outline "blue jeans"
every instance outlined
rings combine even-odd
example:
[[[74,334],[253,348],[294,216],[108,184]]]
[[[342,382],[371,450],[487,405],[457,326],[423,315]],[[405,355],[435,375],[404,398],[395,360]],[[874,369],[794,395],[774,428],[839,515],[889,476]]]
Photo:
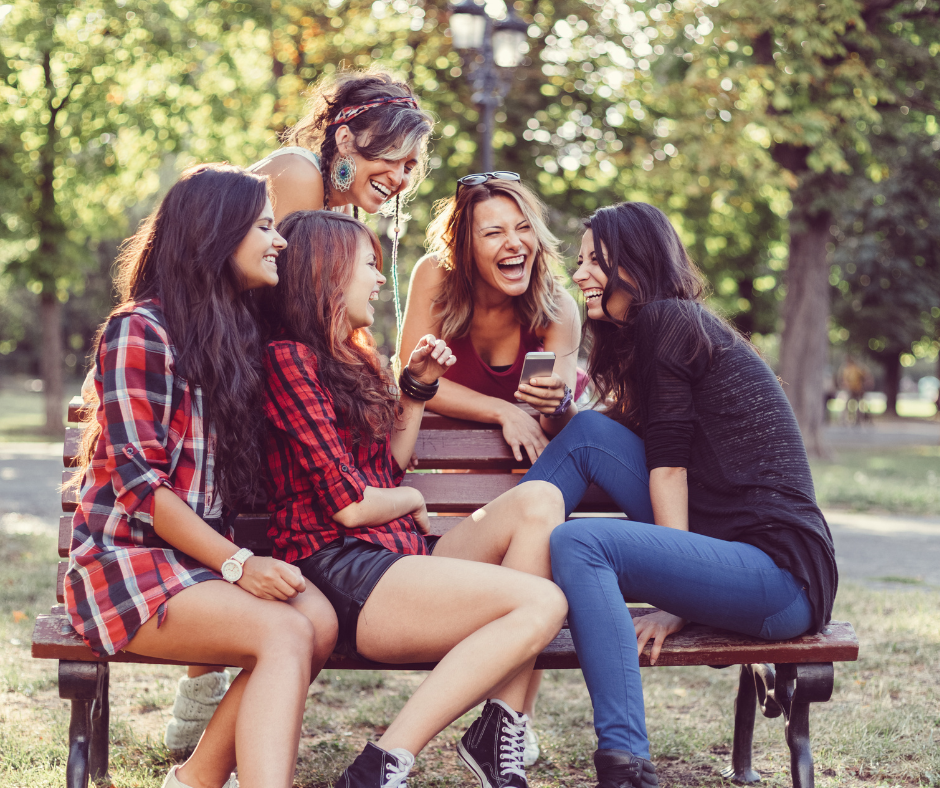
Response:
[[[754,546],[653,525],[643,442],[634,433],[599,413],[585,412],[577,415],[550,444],[522,480],[546,480],[556,485],[564,495],[567,516],[592,482],[601,486],[617,503],[632,521],[599,518],[572,520],[556,528],[550,540],[554,581],[565,591],[569,604],[569,624],[593,705],[598,747],[626,750],[641,758],[650,758],[635,630],[623,597],[642,600],[685,619],[767,639],[783,639],[798,636],[810,628],[812,612],[806,592],[789,572],[776,566],[769,556]]]

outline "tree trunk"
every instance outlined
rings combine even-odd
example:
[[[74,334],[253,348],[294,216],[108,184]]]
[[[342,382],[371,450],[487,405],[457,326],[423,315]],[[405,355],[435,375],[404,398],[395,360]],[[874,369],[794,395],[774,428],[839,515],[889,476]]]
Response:
[[[889,352],[885,356],[882,364],[885,376],[886,414],[897,416],[897,405],[901,374],[900,356],[900,352]]]
[[[64,431],[62,414],[64,394],[64,351],[62,337],[62,312],[61,305],[55,293],[45,291],[41,294],[40,305],[40,312],[42,339],[40,365],[41,373],[44,383],[45,409],[45,434],[61,438]]]
[[[828,359],[828,321],[830,310],[829,266],[826,245],[829,239],[830,214],[826,211],[808,211],[813,196],[804,185],[793,192],[793,208],[791,212],[789,262],[787,276],[787,294],[783,304],[784,326],[781,341],[779,372],[786,393],[798,421],[808,453],[815,457],[828,457],[830,452],[822,433],[824,421],[825,371]]]

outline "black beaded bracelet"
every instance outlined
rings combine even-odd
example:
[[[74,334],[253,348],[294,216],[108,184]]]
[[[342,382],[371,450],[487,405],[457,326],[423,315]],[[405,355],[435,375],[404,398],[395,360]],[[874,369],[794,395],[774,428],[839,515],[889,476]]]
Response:
[[[436,381],[432,384],[427,384],[417,380],[412,374],[406,365],[400,373],[398,381],[399,389],[413,399],[424,402],[433,398],[436,394],[439,388],[439,381]]]

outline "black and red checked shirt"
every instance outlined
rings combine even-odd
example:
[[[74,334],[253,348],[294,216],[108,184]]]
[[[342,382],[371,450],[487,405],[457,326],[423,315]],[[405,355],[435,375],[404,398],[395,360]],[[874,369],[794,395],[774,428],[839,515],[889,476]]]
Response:
[[[267,431],[265,482],[270,516],[269,535],[274,542],[273,556],[292,563],[302,560],[333,541],[347,534],[403,554],[428,555],[427,543],[409,515],[382,525],[348,529],[331,519],[339,511],[362,500],[366,487],[393,488],[399,485],[404,475],[392,455],[389,439],[355,442],[342,412],[335,407],[333,396],[318,377],[318,362],[312,350],[297,341],[278,340],[267,344],[264,361],[266,379],[264,409]]]

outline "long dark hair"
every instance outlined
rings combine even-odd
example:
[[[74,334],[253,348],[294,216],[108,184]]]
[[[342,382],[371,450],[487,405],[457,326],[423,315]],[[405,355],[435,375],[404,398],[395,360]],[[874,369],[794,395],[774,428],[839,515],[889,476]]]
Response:
[[[174,349],[177,373],[191,384],[202,387],[206,424],[216,431],[214,462],[217,487],[224,503],[233,507],[257,494],[262,441],[258,425],[264,381],[260,361],[260,335],[250,292],[239,294],[239,279],[231,257],[263,210],[269,194],[266,179],[230,165],[207,164],[188,169],[120,251],[115,285],[121,301],[108,318],[128,311],[134,304],[150,299],[158,299]],[[92,416],[83,440],[82,465],[90,463],[100,427]],[[97,348],[108,321],[100,329],[93,347]]]
[[[273,337],[279,335],[304,344],[316,355],[320,378],[333,397],[336,408],[343,413],[355,438],[362,440],[382,439],[391,431],[397,411],[397,402],[391,391],[388,378],[382,368],[371,332],[366,327],[351,331],[343,291],[352,279],[360,245],[364,241],[371,244],[380,268],[382,264],[381,246],[374,232],[357,220],[343,214],[325,211],[298,211],[287,216],[278,226],[278,231],[289,243],[278,259],[279,282],[275,288],[266,290],[260,298],[267,333]]]
[[[702,299],[706,291],[706,283],[665,214],[649,204],[638,202],[626,202],[599,209],[583,224],[592,231],[596,260],[608,278],[600,304],[610,321],[585,320],[585,332],[590,344],[588,371],[600,401],[608,405],[607,414],[634,430],[640,426],[638,416],[637,377],[633,369],[637,360],[634,327],[641,307],[656,301],[675,299],[687,309],[693,334],[690,355],[694,356],[705,349],[711,356],[715,344],[704,327]],[[626,316],[615,316],[608,311],[609,300],[619,290],[632,299]],[[739,336],[728,325],[732,342]],[[619,270],[627,275],[631,282],[619,275]]]
[[[323,175],[324,207],[329,207],[332,188],[330,174],[337,151],[333,122],[341,110],[386,97],[417,99],[408,83],[396,80],[382,69],[373,68],[365,71],[345,70],[321,78],[310,91],[307,112],[302,119],[281,136],[285,145],[304,147],[319,153],[321,160],[320,168]],[[354,146],[357,153],[369,160],[384,159],[399,160],[417,148],[417,164],[412,172],[408,190],[401,195],[402,202],[415,193],[427,171],[427,142],[434,125],[433,116],[426,111],[400,104],[387,104],[374,107],[358,115],[346,123],[355,138]]]

